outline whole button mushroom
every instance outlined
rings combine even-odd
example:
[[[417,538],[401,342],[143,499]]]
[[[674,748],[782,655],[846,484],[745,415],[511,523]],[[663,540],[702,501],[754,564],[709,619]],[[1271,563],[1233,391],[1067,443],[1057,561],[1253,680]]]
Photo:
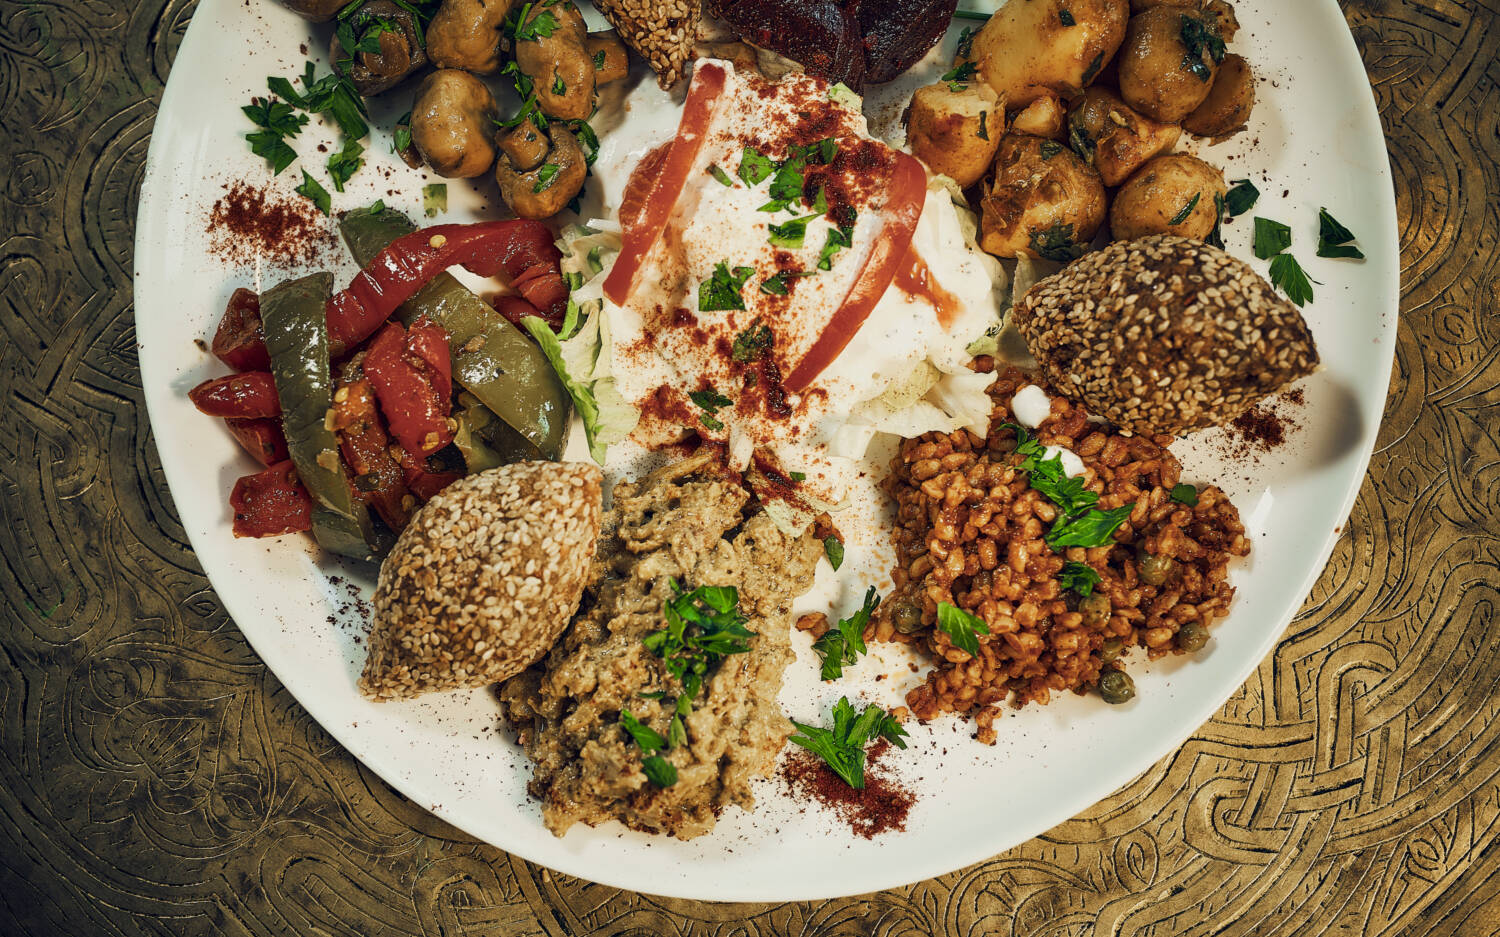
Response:
[[[492,131],[497,112],[495,99],[486,85],[468,72],[455,69],[439,69],[425,78],[418,89],[411,116],[412,143],[422,158],[438,175],[450,178],[469,178],[481,175],[490,168],[495,159],[496,151]]]
[[[444,0],[426,30],[427,49],[432,62],[440,68],[461,69],[478,74],[495,74],[505,65],[501,55],[504,38],[504,22],[513,4],[511,0]]]
[[[588,32],[582,16],[572,3],[564,1],[550,4],[537,3],[516,29],[515,59],[519,70],[532,81],[538,105],[547,116],[561,120],[586,120],[593,112],[596,100],[596,70],[592,54],[588,47]]]
[[[426,65],[428,60],[420,29],[412,12],[389,0],[368,0],[342,21],[348,24],[356,41],[355,51],[345,50],[337,32],[331,42],[330,58],[338,72],[349,79],[360,95],[373,96],[388,90]],[[364,48],[371,40],[378,45],[378,53]]]
[[[506,204],[521,218],[542,219],[558,213],[580,192],[587,175],[587,159],[577,139],[562,122],[549,123],[545,136],[528,121],[500,139],[502,155],[495,163],[495,176]],[[536,157],[537,145],[541,139],[549,143],[541,159]]]
[[[334,18],[343,7],[347,4],[347,0],[282,0],[283,5],[299,15],[312,22],[319,23],[328,21]]]

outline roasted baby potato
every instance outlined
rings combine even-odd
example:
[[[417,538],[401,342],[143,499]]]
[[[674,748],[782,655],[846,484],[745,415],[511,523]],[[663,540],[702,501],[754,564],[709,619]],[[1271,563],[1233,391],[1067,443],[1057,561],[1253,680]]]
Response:
[[[1198,158],[1184,154],[1170,154],[1150,159],[1117,191],[1110,209],[1111,236],[1116,240],[1130,240],[1148,235],[1167,234],[1202,240],[1208,237],[1218,221],[1218,206],[1228,190],[1221,171]]]
[[[1098,173],[1069,149],[1056,141],[1020,134],[1007,134],[1000,142],[992,178],[981,200],[981,247],[999,257],[1031,256],[1066,262],[1079,256],[1096,234],[1106,215],[1106,194]]]
[[[1044,93],[1014,115],[1011,122],[1011,131],[1018,133],[1024,133],[1051,139],[1061,139],[1064,135],[1066,112],[1061,100],[1056,94],[1049,91]]]
[[[1223,138],[1245,128],[1255,100],[1254,77],[1247,61],[1242,57],[1233,53],[1226,55],[1220,66],[1208,95],[1198,107],[1183,119],[1183,128],[1199,136]]]
[[[483,174],[495,160],[496,151],[493,139],[494,122],[497,115],[495,99],[487,86],[472,74],[459,69],[438,69],[427,76],[418,88],[411,115],[412,142],[421,157],[438,175],[450,178],[469,178]]]
[[[1048,91],[1070,97],[1089,85],[1124,39],[1129,0],[1026,0],[1003,5],[974,36],[966,60],[976,64],[983,78],[1010,109],[1023,108]]]
[[[910,150],[934,172],[949,176],[963,188],[981,179],[992,162],[1005,128],[1003,108],[992,89],[980,82],[956,83],[941,82],[918,89],[913,95],[908,116],[907,142]]]
[[[1151,157],[1170,150],[1181,134],[1177,126],[1152,120],[1133,111],[1112,91],[1096,86],[1089,89],[1071,108],[1068,118],[1068,145],[1098,171],[1104,183],[1109,186],[1118,185]]]
[[[1218,68],[1226,53],[1219,17],[1205,10],[1186,11],[1161,5],[1131,17],[1117,63],[1119,91],[1124,102],[1137,111],[1158,121],[1178,123],[1200,105],[1208,95]]]

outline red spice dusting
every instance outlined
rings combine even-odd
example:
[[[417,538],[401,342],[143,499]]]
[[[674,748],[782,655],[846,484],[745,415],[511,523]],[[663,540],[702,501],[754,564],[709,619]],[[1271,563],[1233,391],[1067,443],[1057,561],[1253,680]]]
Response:
[[[1231,433],[1241,445],[1243,451],[1268,452],[1284,444],[1286,440],[1286,431],[1292,424],[1263,403],[1252,408],[1233,420],[1230,425]]]
[[[910,809],[916,801],[914,793],[894,780],[878,766],[879,759],[891,748],[889,742],[882,738],[869,750],[865,778],[865,787],[861,790],[852,789],[820,759],[807,750],[799,748],[790,751],[779,768],[779,776],[794,795],[810,799],[829,809],[857,835],[869,840],[882,833],[905,830]]]
[[[225,186],[226,194],[214,202],[208,218],[209,251],[223,261],[238,265],[250,265],[259,260],[282,265],[312,265],[329,260],[337,254],[337,240],[327,220],[311,202],[299,196],[282,197],[266,189],[237,180]]]

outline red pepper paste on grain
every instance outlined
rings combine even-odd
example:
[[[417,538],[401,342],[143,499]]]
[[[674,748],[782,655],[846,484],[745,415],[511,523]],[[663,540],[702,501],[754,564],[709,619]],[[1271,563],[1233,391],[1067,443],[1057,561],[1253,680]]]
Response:
[[[799,747],[793,747],[779,769],[780,777],[794,795],[813,800],[830,810],[858,836],[867,840],[885,832],[905,830],[910,809],[916,801],[915,794],[879,769],[878,761],[892,747],[886,739],[880,739],[868,750],[864,789],[852,789],[818,757]]]
[[[282,197],[266,189],[237,180],[224,185],[225,192],[210,209],[207,229],[210,252],[223,261],[238,265],[248,265],[260,260],[286,265],[301,264],[312,265],[336,254],[337,242],[327,220],[310,201],[299,196]]]

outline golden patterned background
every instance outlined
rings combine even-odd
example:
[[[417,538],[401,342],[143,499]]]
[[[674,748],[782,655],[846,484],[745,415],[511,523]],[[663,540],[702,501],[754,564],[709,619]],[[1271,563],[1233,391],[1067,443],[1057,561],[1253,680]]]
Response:
[[[133,216],[155,107],[193,6],[184,0],[0,0],[0,340],[3,630],[0,634],[0,935],[426,935],[927,935],[1444,935],[1488,937],[1500,932],[1500,556],[1500,151],[1500,9],[1495,2],[1356,0],[1343,6],[1371,76],[1390,143],[1400,212],[1404,295],[1396,372],[1372,471],[1323,579],[1275,652],[1193,740],[1109,799],[1036,840],[966,870],[896,891],[830,903],[722,906],[655,899],[555,875],[469,839],[406,801],[345,753],[301,709],[249,650],[196,565],[166,491],[139,390],[131,298]]]

